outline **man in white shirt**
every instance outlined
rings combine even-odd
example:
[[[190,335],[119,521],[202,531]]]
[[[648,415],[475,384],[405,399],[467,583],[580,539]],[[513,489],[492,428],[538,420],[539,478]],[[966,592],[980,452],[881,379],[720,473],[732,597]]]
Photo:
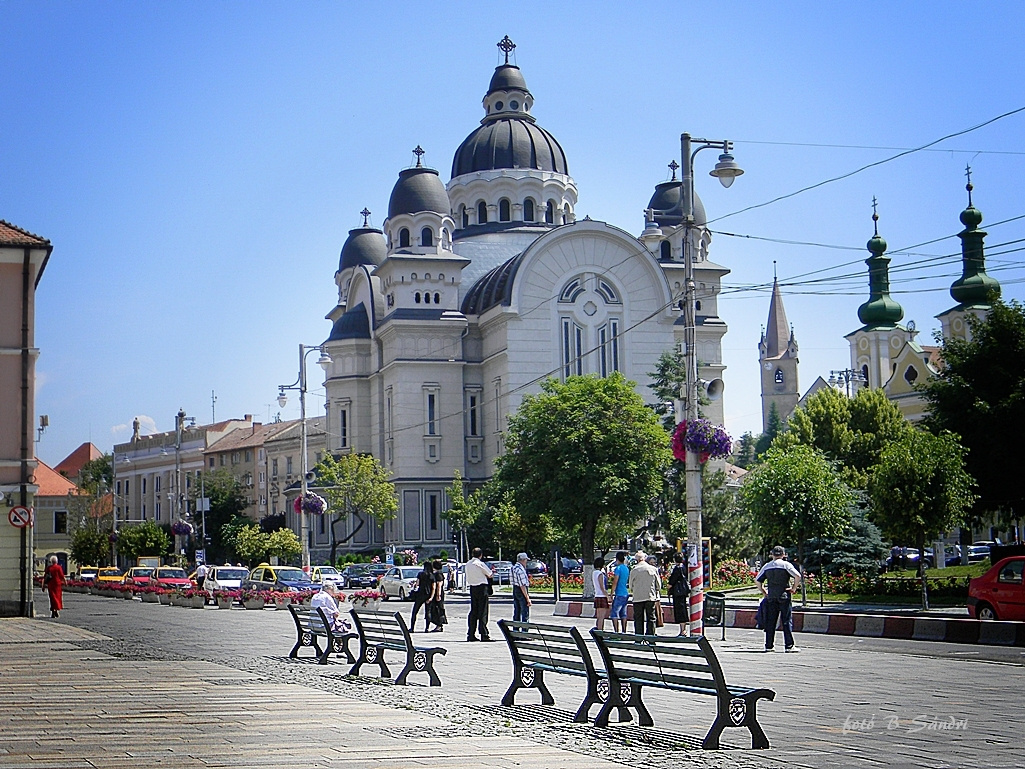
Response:
[[[311,599],[311,609],[321,608],[330,625],[332,632],[348,632],[350,628],[348,624],[342,617],[337,605],[337,585],[332,582],[322,584],[321,590]]]
[[[772,551],[773,560],[763,565],[756,578],[764,597],[765,611],[765,652],[773,651],[776,623],[780,620],[784,636],[785,652],[798,652],[793,636],[792,601],[792,593],[800,586],[801,576],[797,569],[787,561],[785,549],[781,546],[775,546]]]
[[[468,617],[468,628],[467,641],[477,641],[479,632],[479,641],[492,641],[487,628],[489,613],[489,581],[493,574],[491,569],[481,561],[482,550],[478,547],[473,549],[471,559],[465,566],[465,575],[470,594],[470,609]]]

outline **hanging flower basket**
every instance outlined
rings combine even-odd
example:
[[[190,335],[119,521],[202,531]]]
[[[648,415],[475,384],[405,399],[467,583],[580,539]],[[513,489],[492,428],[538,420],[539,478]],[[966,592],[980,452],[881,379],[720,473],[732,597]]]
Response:
[[[177,536],[190,536],[194,530],[191,524],[183,520],[180,519],[174,522],[171,526],[172,533]]]
[[[688,449],[699,454],[699,459],[703,464],[710,458],[724,458],[730,455],[732,451],[732,439],[723,427],[713,425],[708,419],[700,419],[689,422],[683,421],[676,426],[672,436],[671,445],[674,456],[678,461],[685,462]]]
[[[111,544],[115,544],[118,540],[118,533],[115,529],[108,535],[108,539]]]
[[[327,510],[327,503],[324,498],[314,493],[308,492],[304,498],[297,497],[293,504],[294,511],[298,514],[302,512],[315,515],[323,515]]]

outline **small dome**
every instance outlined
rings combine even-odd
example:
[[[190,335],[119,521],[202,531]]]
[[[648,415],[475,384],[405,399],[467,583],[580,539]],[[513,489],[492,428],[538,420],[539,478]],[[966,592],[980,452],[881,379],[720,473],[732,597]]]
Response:
[[[556,139],[547,131],[536,124],[531,116],[521,113],[512,116],[488,120],[465,139],[455,153],[452,169],[452,177],[479,171],[512,168],[534,169],[568,175],[568,165],[565,153]]]
[[[341,250],[338,269],[341,271],[361,265],[376,266],[380,265],[386,257],[387,253],[386,243],[382,231],[374,228],[363,227],[350,230],[347,238]]]
[[[344,313],[334,324],[327,341],[336,341],[346,339],[371,339],[369,318],[365,306],[362,302]]]
[[[965,227],[969,229],[976,229],[982,221],[983,217],[982,213],[970,203],[968,206],[960,215],[960,220]]]
[[[674,226],[680,224],[682,219],[678,209],[680,205],[681,181],[668,181],[658,184],[648,204],[648,208],[653,209],[655,222],[660,226]],[[694,216],[696,225],[705,226],[707,222],[706,213],[702,202],[696,193],[694,199]],[[675,214],[659,214],[675,210]]]
[[[529,93],[525,81],[520,70],[516,65],[505,64],[497,67],[491,80],[488,93],[499,91],[520,90]]]
[[[389,218],[404,214],[413,214],[428,211],[447,217],[452,211],[447,191],[436,170],[423,167],[415,167],[402,170],[391,194],[388,213]]]
[[[469,290],[463,300],[461,310],[464,315],[478,315],[499,304],[509,305],[511,300],[512,285],[524,253],[520,253],[490,271],[479,279]]]

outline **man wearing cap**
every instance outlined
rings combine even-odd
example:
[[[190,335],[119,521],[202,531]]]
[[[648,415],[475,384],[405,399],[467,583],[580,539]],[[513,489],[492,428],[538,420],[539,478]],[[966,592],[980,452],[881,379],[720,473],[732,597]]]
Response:
[[[798,652],[793,636],[792,595],[801,583],[801,576],[797,569],[786,560],[786,550],[777,544],[772,550],[773,560],[763,565],[756,578],[763,594],[765,607],[765,652],[773,652],[775,631],[777,620],[781,623],[784,638],[785,652]]]
[[[658,570],[654,566],[647,562],[647,555],[642,551],[638,551],[635,555],[636,564],[630,571],[628,583],[633,605],[635,634],[656,635],[655,621],[655,603],[660,600],[661,580]]]
[[[522,622],[528,622],[531,603],[528,592],[529,586],[529,578],[526,571],[526,565],[528,558],[527,552],[520,552],[517,557],[517,561],[511,569],[511,579],[514,604],[513,621]]]

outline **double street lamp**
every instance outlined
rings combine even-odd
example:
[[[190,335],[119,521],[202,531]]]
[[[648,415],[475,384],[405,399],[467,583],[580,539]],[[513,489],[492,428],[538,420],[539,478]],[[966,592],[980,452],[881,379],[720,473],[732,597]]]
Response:
[[[681,210],[684,229],[683,249],[685,288],[683,304],[684,316],[684,351],[686,377],[681,393],[684,404],[683,413],[677,412],[677,419],[685,418],[691,425],[699,418],[698,403],[698,366],[696,342],[696,296],[694,274],[694,260],[691,250],[691,231],[694,226],[694,159],[700,151],[711,148],[721,150],[719,159],[710,175],[717,178],[724,187],[730,187],[735,179],[744,173],[731,154],[732,142],[694,139],[686,132],[681,137],[682,178],[681,185]],[[686,513],[689,551],[688,556],[690,585],[691,631],[693,635],[703,635],[703,570],[701,546],[702,533],[701,466],[698,453],[688,446],[686,453]]]
[[[285,390],[298,390],[300,406],[300,499],[299,510],[303,569],[308,572],[310,567],[309,530],[307,514],[303,506],[308,492],[308,462],[306,414],[305,399],[307,388],[306,357],[310,352],[317,351],[321,353],[318,363],[326,371],[332,361],[323,345],[311,346],[299,344],[299,372],[297,381],[291,385],[279,385],[278,404],[283,409],[289,400]]]
[[[856,391],[857,385],[867,383],[866,378],[862,372],[858,370],[848,368],[843,370],[831,370],[828,384],[832,387],[837,387],[843,384],[848,398],[851,398],[851,387],[853,382]]]

